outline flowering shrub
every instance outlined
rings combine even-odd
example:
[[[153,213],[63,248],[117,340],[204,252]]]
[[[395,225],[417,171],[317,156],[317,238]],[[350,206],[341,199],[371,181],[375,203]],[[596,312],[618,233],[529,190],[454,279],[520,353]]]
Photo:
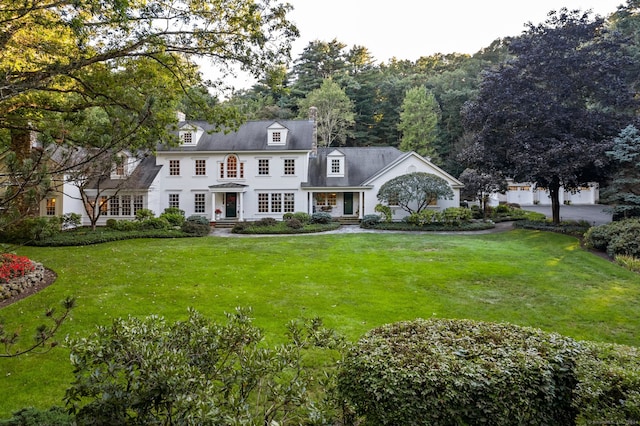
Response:
[[[0,283],[6,283],[13,278],[21,277],[34,270],[34,266],[30,259],[26,257],[8,253],[4,253],[0,255]]]

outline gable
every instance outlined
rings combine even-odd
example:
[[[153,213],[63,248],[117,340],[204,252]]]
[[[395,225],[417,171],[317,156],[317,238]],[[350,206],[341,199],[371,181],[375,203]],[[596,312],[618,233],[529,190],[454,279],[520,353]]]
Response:
[[[410,173],[419,172],[429,173],[438,176],[446,181],[454,188],[462,188],[464,185],[457,179],[425,158],[414,152],[410,152],[405,154],[394,162],[389,164],[367,180],[364,184],[371,185],[375,185],[381,182],[385,182],[398,176]]]

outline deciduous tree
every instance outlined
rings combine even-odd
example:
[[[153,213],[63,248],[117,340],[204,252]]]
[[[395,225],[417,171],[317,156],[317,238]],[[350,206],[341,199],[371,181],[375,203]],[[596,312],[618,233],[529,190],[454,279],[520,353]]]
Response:
[[[429,158],[435,162],[438,162],[437,154],[434,145],[438,135],[438,123],[441,113],[440,107],[433,93],[427,91],[424,86],[420,86],[411,89],[407,91],[401,107],[400,120],[398,128],[402,133],[400,149],[404,151],[414,151],[423,156]]]
[[[559,189],[576,190],[590,181],[600,180],[605,170],[606,157],[604,153],[610,145],[611,140],[629,120],[634,111],[633,91],[628,85],[629,58],[624,55],[624,41],[607,32],[602,18],[592,19],[589,14],[563,9],[550,15],[546,22],[538,26],[531,24],[525,35],[511,41],[510,48],[515,58],[485,75],[477,100],[465,107],[466,129],[474,134],[474,142],[465,153],[467,164],[491,173],[498,171],[518,181],[527,181],[548,189],[552,202],[553,221],[558,224],[560,217]]]

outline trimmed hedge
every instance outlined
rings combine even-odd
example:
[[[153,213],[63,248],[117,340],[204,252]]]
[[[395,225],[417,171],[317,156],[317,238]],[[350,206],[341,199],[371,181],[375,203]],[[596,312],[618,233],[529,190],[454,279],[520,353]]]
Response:
[[[443,425],[488,423],[493,425],[556,424],[573,424],[577,416],[577,409],[572,404],[572,393],[576,385],[575,360],[582,347],[572,339],[534,329],[505,324],[493,324],[462,320],[417,320],[383,326],[367,333],[348,354],[339,373],[338,390],[347,401],[353,404],[358,414],[365,416],[367,425]]]
[[[584,240],[587,247],[607,252],[609,256],[614,257],[617,255],[625,255],[640,258],[640,219],[628,219],[590,228],[584,235]]]

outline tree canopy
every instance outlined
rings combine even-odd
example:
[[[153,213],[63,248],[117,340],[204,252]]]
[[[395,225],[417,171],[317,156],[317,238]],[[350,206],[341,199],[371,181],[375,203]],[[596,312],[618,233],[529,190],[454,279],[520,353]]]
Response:
[[[388,181],[382,185],[377,195],[377,199],[390,205],[396,205],[410,213],[418,213],[439,199],[452,199],[454,195],[453,191],[447,181],[433,174],[422,172],[416,172],[402,175]]]
[[[619,217],[640,216],[640,132],[635,126],[631,125],[624,129],[617,138],[615,138],[611,150],[606,152],[607,156],[612,160],[614,172],[612,176],[611,181],[603,190],[601,195],[603,200],[612,206],[614,217]]]
[[[606,159],[604,153],[610,145],[610,141],[630,119],[634,112],[635,100],[628,84],[630,59],[624,52],[624,40],[606,31],[603,18],[592,19],[589,14],[563,9],[550,15],[546,22],[537,26],[530,24],[528,31],[521,37],[511,41],[510,46],[514,59],[485,74],[477,100],[467,104],[464,110],[466,129],[473,134],[473,142],[463,155],[467,163],[487,172],[499,172],[518,181],[528,181],[548,189],[551,197],[554,222],[559,222],[559,189],[562,185],[567,190],[577,190],[590,181],[601,179],[605,172]]]
[[[421,155],[429,158],[433,161],[438,163],[437,153],[434,146],[437,135],[438,123],[440,116],[440,107],[433,93],[428,92],[424,86],[409,89],[402,104],[398,128],[402,133],[400,149],[404,151],[414,151]]]

